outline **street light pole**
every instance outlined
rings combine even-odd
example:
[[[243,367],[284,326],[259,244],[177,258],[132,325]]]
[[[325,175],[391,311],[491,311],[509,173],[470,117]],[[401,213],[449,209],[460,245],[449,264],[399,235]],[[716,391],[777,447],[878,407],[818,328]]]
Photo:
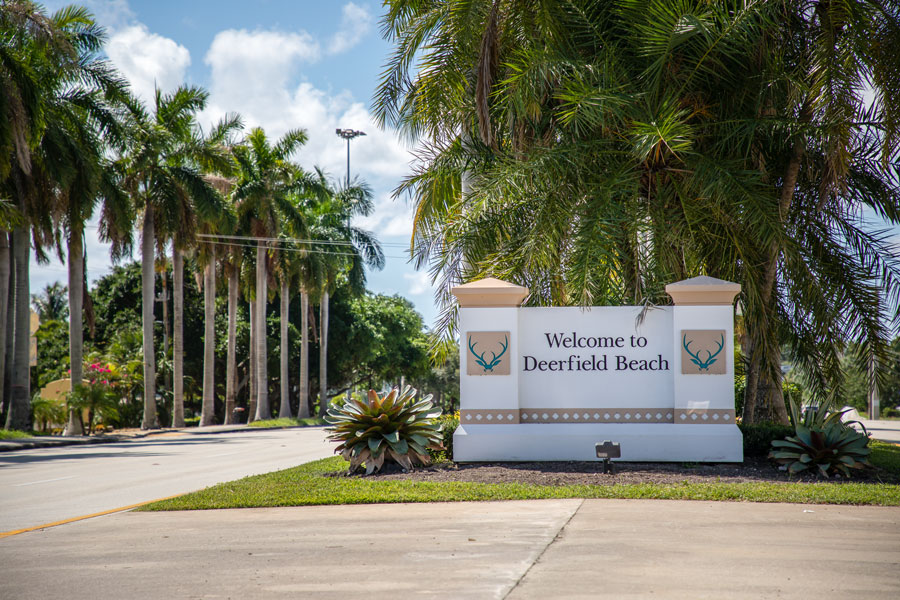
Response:
[[[367,134],[363,131],[348,129],[344,129],[336,128],[336,135],[346,140],[347,144],[347,168],[346,185],[348,189],[350,185],[350,140],[360,136],[364,136]]]

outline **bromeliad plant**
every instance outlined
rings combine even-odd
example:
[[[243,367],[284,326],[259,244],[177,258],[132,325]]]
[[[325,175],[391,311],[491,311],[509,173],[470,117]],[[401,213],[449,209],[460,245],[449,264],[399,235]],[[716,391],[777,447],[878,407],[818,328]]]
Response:
[[[364,464],[367,476],[381,469],[385,462],[395,462],[406,470],[411,470],[414,464],[428,465],[432,461],[427,449],[442,450],[440,426],[435,420],[442,412],[432,406],[430,395],[419,400],[415,398],[416,390],[407,385],[399,394],[396,388],[381,398],[374,390],[369,390],[367,401],[353,399],[341,406],[333,406],[324,418],[332,427],[328,428],[329,439],[341,443],[334,451],[350,462],[349,472],[353,473]]]
[[[769,457],[782,464],[788,466],[789,473],[796,474],[806,470],[818,469],[819,473],[826,477],[839,473],[848,478],[852,475],[850,469],[860,469],[871,466],[867,458],[870,453],[868,446],[869,439],[864,427],[862,434],[851,426],[855,421],[845,423],[841,419],[846,411],[828,412],[826,405],[815,409],[808,409],[801,415],[796,402],[792,400],[790,405],[795,434],[782,440],[773,440]]]

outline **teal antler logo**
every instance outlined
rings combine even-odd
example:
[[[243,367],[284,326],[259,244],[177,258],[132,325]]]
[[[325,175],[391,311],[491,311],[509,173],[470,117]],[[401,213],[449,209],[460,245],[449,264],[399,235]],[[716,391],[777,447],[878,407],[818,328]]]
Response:
[[[507,350],[509,341],[508,335],[504,337],[504,341],[501,344],[501,350],[499,354],[491,351],[492,356],[490,360],[485,359],[484,355],[488,351],[484,351],[480,355],[475,349],[477,342],[473,343],[471,334],[468,337],[468,346],[470,351],[475,358],[475,362],[483,369],[483,373],[493,372],[494,368],[500,364],[503,356]]]
[[[696,365],[701,372],[708,372],[710,367],[717,362],[717,358],[724,347],[724,334],[720,334],[720,340],[714,342],[718,347],[716,351],[712,352],[708,349],[700,349],[695,353],[690,350],[690,345],[694,340],[687,341],[686,334],[683,334],[683,347],[690,357],[690,362]],[[702,352],[706,352],[707,356],[705,359],[701,358]]]

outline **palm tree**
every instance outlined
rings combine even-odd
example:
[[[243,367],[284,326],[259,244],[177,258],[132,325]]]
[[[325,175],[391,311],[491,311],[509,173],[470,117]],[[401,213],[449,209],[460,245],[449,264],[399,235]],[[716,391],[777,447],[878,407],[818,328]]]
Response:
[[[327,372],[327,355],[330,293],[334,289],[339,276],[346,277],[354,293],[363,293],[365,289],[365,266],[381,269],[384,265],[384,255],[379,243],[371,233],[351,225],[351,217],[369,215],[373,208],[371,188],[364,183],[357,182],[350,186],[338,187],[329,183],[324,173],[317,168],[317,203],[313,206],[307,221],[312,240],[310,255],[319,254],[320,267],[308,269],[312,272],[318,272],[322,277],[315,283],[319,293],[320,314],[319,319],[320,383],[319,416],[324,416],[328,409]]]
[[[82,224],[106,182],[101,136],[115,141],[121,132],[107,102],[120,96],[124,82],[98,54],[105,35],[84,8],[68,7],[47,18],[35,3],[6,1],[0,15],[0,29],[4,38],[0,71],[3,111],[9,111],[0,130],[0,171],[4,186],[16,199],[23,219],[13,238],[16,282],[13,391],[7,425],[24,428],[29,420],[28,315],[28,264],[29,226],[33,234],[38,260],[45,260],[43,248],[53,244],[55,227],[50,219],[61,212],[66,216],[70,254],[77,258],[70,260],[70,354],[74,381],[81,376],[81,306],[83,282]]]
[[[415,203],[414,258],[438,276],[444,309],[439,329],[449,341],[456,315],[449,289],[456,284],[491,274],[529,286],[532,304],[577,304],[666,303],[664,283],[703,273],[741,282],[744,313],[753,334],[744,346],[750,357],[745,420],[754,422],[759,399],[752,388],[762,389],[772,418],[786,418],[780,394],[780,353],[784,343],[809,375],[811,388],[820,396],[841,383],[838,356],[842,340],[866,338],[880,353],[890,317],[883,308],[900,293],[900,266],[884,235],[862,227],[855,216],[864,205],[898,223],[896,179],[888,172],[886,158],[897,153],[897,87],[892,58],[876,49],[900,40],[897,15],[872,2],[829,3],[633,2],[542,3],[537,11],[488,0],[466,4],[390,2],[383,28],[397,46],[376,96],[376,115],[412,138],[424,137],[418,167],[397,191],[411,193]],[[859,94],[867,74],[879,95],[874,109],[863,116]],[[855,67],[827,78],[821,68],[844,64]],[[867,30],[879,43],[862,43]]]
[[[289,199],[291,194],[303,191],[305,180],[301,175],[300,169],[289,161],[292,154],[307,141],[307,133],[303,130],[288,131],[275,145],[270,145],[263,130],[257,127],[249,133],[244,144],[234,148],[234,154],[238,164],[238,176],[234,193],[237,204],[238,218],[242,225],[256,240],[256,262],[255,353],[255,373],[257,385],[255,419],[270,419],[271,413],[268,400],[266,314],[268,279],[267,275],[270,240],[276,236],[286,222],[294,223],[297,230],[303,230],[302,218],[293,207]]]
[[[196,164],[198,153],[195,137],[196,130],[194,114],[206,106],[207,93],[199,88],[182,86],[170,94],[162,94],[158,89],[155,95],[153,113],[148,113],[140,103],[132,99],[129,104],[132,121],[132,140],[120,162],[125,176],[125,184],[137,207],[142,211],[142,277],[144,376],[144,414],[141,427],[145,429],[157,427],[153,330],[154,275],[153,268],[157,224],[158,220],[163,231],[174,231],[192,222],[183,218],[188,203],[184,199],[193,200],[199,214],[212,220],[223,211],[221,198],[203,177]]]

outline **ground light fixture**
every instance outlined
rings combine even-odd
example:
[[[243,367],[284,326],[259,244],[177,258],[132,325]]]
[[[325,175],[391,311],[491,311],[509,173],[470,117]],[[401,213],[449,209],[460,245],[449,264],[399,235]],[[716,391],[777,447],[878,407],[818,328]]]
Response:
[[[346,128],[345,129],[337,128],[335,131],[336,135],[346,140],[347,144],[347,169],[346,184],[349,189],[350,183],[350,141],[357,137],[367,135],[363,131]]]
[[[607,440],[602,441],[602,442],[595,444],[596,457],[604,460],[604,473],[613,473],[614,471],[611,461],[612,458],[621,458],[621,451],[619,442],[614,442]]]

